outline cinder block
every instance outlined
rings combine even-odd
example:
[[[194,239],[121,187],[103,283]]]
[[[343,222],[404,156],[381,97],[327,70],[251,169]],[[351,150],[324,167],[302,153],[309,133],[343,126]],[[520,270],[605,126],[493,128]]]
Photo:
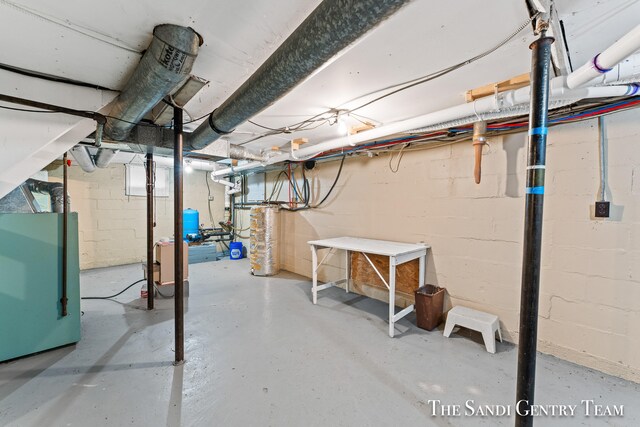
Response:
[[[628,328],[629,312],[617,308],[583,302],[577,302],[566,300],[556,296],[551,297],[550,319],[565,323],[570,323],[584,326],[591,329],[595,329],[603,331],[609,331],[610,334],[627,335],[629,331]]]
[[[640,298],[640,282],[628,280],[619,280],[611,279],[595,276],[586,277],[585,294],[585,300],[590,303],[604,305],[612,307],[617,307],[623,310],[632,311],[637,311]]]
[[[453,181],[453,193],[454,197],[467,198],[496,198],[500,196],[502,191],[501,178],[497,175],[488,175],[484,174],[480,184],[476,184],[472,176],[461,178],[455,178]]]

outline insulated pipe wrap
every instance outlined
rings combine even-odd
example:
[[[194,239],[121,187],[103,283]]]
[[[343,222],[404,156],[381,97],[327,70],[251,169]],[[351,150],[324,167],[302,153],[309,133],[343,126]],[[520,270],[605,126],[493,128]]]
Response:
[[[252,160],[259,161],[265,161],[266,157],[240,146],[229,144],[228,157],[232,159]]]
[[[251,273],[256,276],[269,276],[277,274],[280,270],[279,253],[279,207],[275,206],[258,206],[251,209],[250,216],[250,261]]]
[[[223,135],[231,132],[239,125],[268,107],[291,90],[336,55],[382,21],[390,16],[409,0],[324,0],[242,86],[238,89],[196,129],[189,139],[190,149],[202,149]]]
[[[121,141],[125,139],[133,127],[160,101],[188,77],[202,41],[199,35],[191,28],[168,24],[164,24],[154,28],[152,41],[133,74],[116,100],[109,114],[117,119],[109,118],[103,131],[114,140]]]

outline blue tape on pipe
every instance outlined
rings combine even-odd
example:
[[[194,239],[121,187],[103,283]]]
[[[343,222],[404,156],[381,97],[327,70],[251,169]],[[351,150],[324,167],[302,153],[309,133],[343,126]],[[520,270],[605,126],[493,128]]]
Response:
[[[548,128],[546,127],[537,127],[529,130],[529,135],[547,135],[548,131]]]
[[[525,194],[533,194],[540,195],[544,194],[544,186],[538,186],[536,187],[527,187],[525,192],[527,193]]]
[[[639,91],[640,85],[637,83],[633,83],[629,85],[629,87],[624,95],[633,96]]]
[[[598,58],[600,54],[600,53],[593,58],[592,63],[594,67],[595,70],[599,73],[604,74],[614,69],[612,68],[605,68],[599,65],[598,62]]]

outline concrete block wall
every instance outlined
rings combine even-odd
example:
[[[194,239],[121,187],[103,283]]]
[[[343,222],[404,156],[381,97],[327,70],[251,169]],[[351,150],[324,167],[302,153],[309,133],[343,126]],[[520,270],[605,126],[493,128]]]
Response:
[[[448,288],[447,306],[461,304],[500,315],[505,339],[517,343],[521,276],[526,148],[526,133],[520,133],[492,139],[484,154],[482,184],[476,185],[473,180],[473,150],[470,141],[418,151],[405,150],[398,173],[390,172],[388,153],[372,158],[348,159],[334,193],[321,209],[282,214],[282,261],[284,269],[309,277],[311,268],[308,240],[346,235],[409,242],[426,242],[432,246],[427,265],[427,282]],[[640,381],[640,329],[633,327],[640,322],[640,148],[640,112],[636,110],[608,116],[606,120],[608,155],[607,199],[613,202],[611,219],[594,219],[593,213],[599,182],[597,121],[593,120],[551,128],[548,147],[539,326],[540,350],[580,364],[635,381]],[[329,189],[340,162],[322,163],[309,175],[319,199]],[[344,271],[344,257],[338,254],[321,273],[321,279],[340,278]]]
[[[86,173],[76,164],[69,168],[69,192],[72,202],[72,210],[78,212],[79,230],[80,269],[86,269],[146,261],[146,197],[125,196],[125,166],[121,164],[114,164],[104,169],[96,168],[94,173]],[[208,210],[208,194],[206,182],[207,173],[201,171],[195,171],[185,175],[184,186],[184,208],[193,208],[200,212],[200,223],[210,226]],[[155,241],[163,237],[173,238],[173,195],[169,197],[156,197],[156,226],[154,230]],[[223,220],[224,210],[224,188],[220,185],[209,182],[214,199],[211,203],[211,208],[215,222]],[[62,162],[56,162],[48,168],[51,181],[61,181],[62,173]],[[171,195],[173,182],[171,171]]]

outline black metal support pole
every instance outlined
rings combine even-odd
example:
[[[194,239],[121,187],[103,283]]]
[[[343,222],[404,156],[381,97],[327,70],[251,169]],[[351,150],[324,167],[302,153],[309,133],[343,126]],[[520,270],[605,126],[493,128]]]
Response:
[[[68,192],[67,152],[65,152],[63,156],[63,219],[62,242],[62,294],[60,302],[61,302],[61,313],[63,317],[67,316],[67,285],[68,263]]]
[[[175,271],[174,275],[175,283],[174,301],[175,307],[175,363],[178,364],[184,362],[184,309],[183,288],[184,284],[183,279],[183,201],[183,110],[174,106],[174,242],[175,252],[174,265]]]
[[[532,43],[531,98],[529,124],[528,158],[526,176],[524,240],[520,313],[517,383],[516,402],[517,407],[515,426],[533,426],[533,418],[529,412],[534,400],[536,359],[539,288],[544,191],[546,143],[547,137],[549,82],[551,46],[554,40],[542,31],[539,39]]]
[[[153,195],[154,187],[154,170],[153,153],[147,153],[146,158],[146,185],[147,207],[147,306],[148,310],[152,310],[154,307],[154,273],[153,269],[154,265],[154,254],[153,256],[154,238],[154,199]]]
[[[235,230],[236,212],[235,213],[236,208],[235,203],[235,196],[236,195],[233,194],[229,195],[230,204],[229,202],[230,210],[230,221],[232,229],[233,230]],[[235,235],[232,231],[232,241],[235,241]]]

